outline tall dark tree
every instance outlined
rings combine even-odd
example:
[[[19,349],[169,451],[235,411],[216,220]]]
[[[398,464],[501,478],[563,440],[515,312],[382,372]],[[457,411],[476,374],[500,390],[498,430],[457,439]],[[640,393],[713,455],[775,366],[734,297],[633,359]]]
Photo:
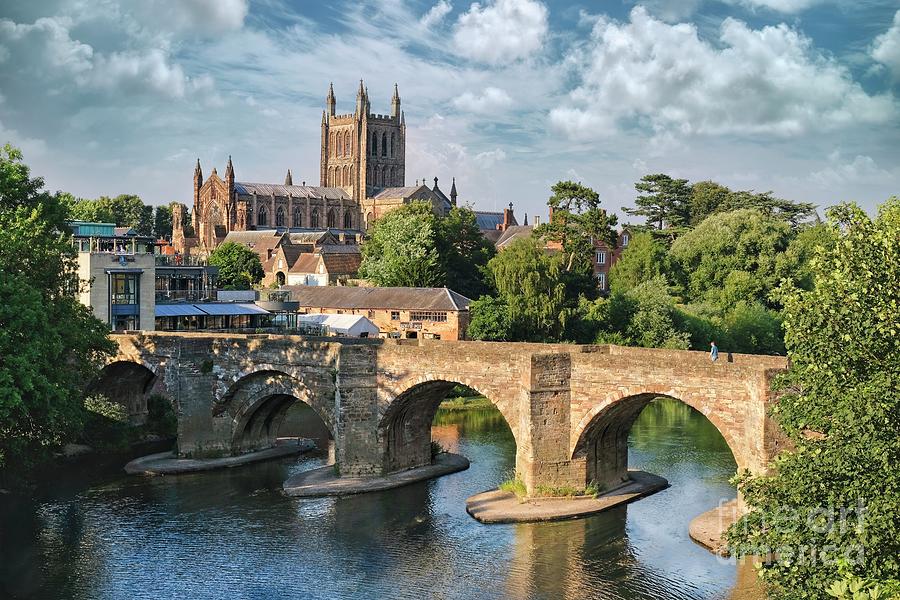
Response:
[[[173,224],[171,207],[167,205],[163,205],[154,207],[154,220],[153,235],[159,239],[171,239]]]
[[[32,178],[20,152],[8,144],[0,150],[0,473],[21,467],[47,450],[74,437],[80,430],[83,411],[83,382],[90,381],[106,356],[112,353],[113,345],[107,336],[108,328],[74,297],[78,287],[76,254],[66,222],[68,215],[67,198],[44,191],[42,178]]]
[[[644,217],[647,224],[659,231],[668,230],[673,236],[680,229],[690,224],[690,211],[691,189],[686,179],[675,179],[665,174],[653,174],[644,176],[634,187],[639,193],[635,201],[636,208],[632,209],[623,207],[625,214]]]
[[[243,245],[233,242],[227,242],[218,246],[209,256],[209,264],[219,267],[218,281],[220,285],[232,289],[249,289],[264,277],[264,273],[260,259],[257,253]]]
[[[593,240],[601,240],[611,247],[615,246],[616,234],[614,227],[617,223],[617,216],[609,215],[601,208],[599,195],[592,188],[570,181],[560,181],[551,187],[552,193],[547,203],[551,214],[549,221],[535,229],[535,234],[547,241],[558,243],[564,258],[563,267],[566,272],[578,271],[590,266],[595,249]]]
[[[485,282],[487,262],[497,253],[494,247],[484,236],[478,227],[474,211],[465,207],[454,207],[445,218],[438,220],[439,239],[438,249],[447,279],[445,284],[452,289],[470,298],[477,298],[489,292],[489,285]]]

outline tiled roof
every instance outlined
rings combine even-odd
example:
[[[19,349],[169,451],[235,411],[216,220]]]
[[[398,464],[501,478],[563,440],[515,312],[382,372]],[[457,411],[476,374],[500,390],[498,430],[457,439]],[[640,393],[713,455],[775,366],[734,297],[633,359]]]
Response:
[[[294,273],[316,273],[319,261],[319,256],[312,253],[302,253],[297,258],[290,266],[289,272]]]
[[[496,230],[498,225],[503,224],[503,212],[497,212],[475,211],[476,221],[480,230]]]
[[[329,244],[323,245],[316,249],[316,252],[323,254],[360,254],[360,247],[356,244],[342,244],[339,243],[335,244]]]
[[[533,230],[533,226],[509,226],[506,230],[502,232],[499,238],[495,241],[495,245],[498,249],[506,246],[517,239],[530,237]]]
[[[320,308],[354,309],[438,310],[443,311],[467,311],[471,300],[447,288],[363,287],[323,286],[286,286],[282,289],[289,290],[293,301],[298,301],[301,307]]]
[[[427,186],[418,186],[394,187],[386,188],[377,194],[373,199],[383,199],[388,198],[392,199],[397,198],[407,198],[422,188],[428,189]]]
[[[361,254],[357,253],[326,253],[320,254],[325,265],[326,272],[332,275],[354,275],[358,272],[361,261]]]
[[[235,189],[238,195],[249,196],[255,194],[259,196],[280,196],[285,197],[290,196],[302,198],[324,198],[337,200],[341,199],[350,200],[350,196],[341,188],[317,186],[305,186],[259,183],[241,182],[235,182]]]
[[[302,248],[289,244],[282,244],[279,251],[283,253],[286,265],[290,268],[302,254]]]
[[[260,230],[238,231],[232,231],[228,232],[224,239],[225,242],[233,242],[241,244],[257,244],[272,240],[280,241],[282,236],[277,230]]]
[[[312,231],[294,232],[289,232],[288,235],[291,242],[301,244],[314,244],[319,243],[325,240],[329,241],[336,240],[336,237],[327,230],[310,230]]]

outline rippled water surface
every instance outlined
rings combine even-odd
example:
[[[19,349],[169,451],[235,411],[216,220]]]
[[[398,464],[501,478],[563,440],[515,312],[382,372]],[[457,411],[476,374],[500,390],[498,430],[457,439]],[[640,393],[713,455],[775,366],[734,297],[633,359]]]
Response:
[[[481,525],[465,514],[464,501],[468,496],[495,486],[514,470],[515,444],[501,416],[494,408],[438,413],[433,437],[472,460],[471,469],[436,480],[381,493],[338,499],[297,500],[282,495],[281,484],[290,474],[327,463],[325,454],[203,474],[152,478],[123,476],[115,470],[70,475],[66,484],[31,501],[5,507],[0,518],[0,597],[77,598],[574,598],[730,598],[738,571],[690,541],[687,534],[689,519],[736,494],[728,482],[736,466],[722,438],[705,418],[674,400],[652,402],[636,422],[630,440],[630,465],[667,477],[673,487],[628,506],[582,520],[536,525]],[[297,411],[293,428],[302,428],[307,412]]]

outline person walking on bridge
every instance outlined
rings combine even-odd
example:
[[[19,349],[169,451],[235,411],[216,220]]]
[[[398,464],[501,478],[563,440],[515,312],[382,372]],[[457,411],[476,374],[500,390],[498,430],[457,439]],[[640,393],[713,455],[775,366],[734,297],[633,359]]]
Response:
[[[718,358],[718,348],[715,342],[713,340],[711,343],[710,358],[712,362],[716,362]]]

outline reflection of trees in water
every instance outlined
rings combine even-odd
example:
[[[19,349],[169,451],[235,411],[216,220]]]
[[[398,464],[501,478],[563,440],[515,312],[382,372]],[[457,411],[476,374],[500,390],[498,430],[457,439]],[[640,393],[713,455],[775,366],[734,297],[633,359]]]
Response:
[[[629,440],[631,447],[641,450],[649,449],[674,442],[681,444],[681,440],[689,440],[695,451],[702,453],[731,453],[730,449],[718,429],[701,413],[680,401],[670,398],[657,398],[647,405],[632,427]],[[696,460],[692,452],[684,455],[686,459]]]
[[[492,406],[477,409],[459,410],[438,410],[433,421],[433,426],[453,426],[461,437],[473,442],[496,444],[504,451],[511,449],[515,453],[515,440],[507,422],[498,409]]]

